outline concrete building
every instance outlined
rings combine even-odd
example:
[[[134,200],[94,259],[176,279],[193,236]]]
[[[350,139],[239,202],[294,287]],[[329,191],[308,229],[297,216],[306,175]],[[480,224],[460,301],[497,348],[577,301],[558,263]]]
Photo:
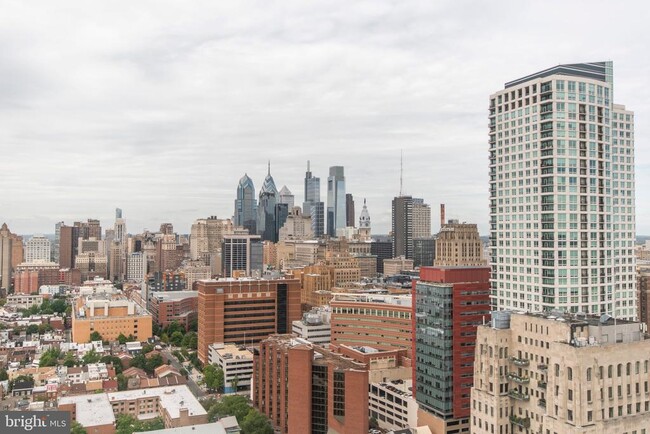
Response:
[[[12,235],[7,226],[5,222],[0,229],[0,290],[5,294],[7,294],[11,288],[12,268],[12,248],[13,240]]]
[[[270,163],[269,163],[267,176],[265,178],[261,189],[259,193],[257,212],[257,234],[260,235],[263,241],[268,241],[277,242],[276,215],[276,206],[279,194],[273,178],[270,173]]]
[[[392,202],[392,223],[391,227],[392,231],[392,257],[397,257],[402,256],[408,259],[412,259],[413,253],[413,198],[410,196],[400,196],[394,198]]]
[[[115,420],[121,414],[129,414],[139,419],[150,419],[159,416],[163,421],[165,428],[173,428],[185,426],[204,424],[208,422],[207,412],[185,384],[173,386],[132,390],[109,393],[97,393],[90,395],[64,396],[58,399],[58,409],[62,411],[70,411],[73,421],[79,422],[87,431],[100,434],[115,434]]]
[[[650,277],[650,268],[646,267],[638,267],[637,272],[637,291],[638,313],[638,320],[645,325],[647,331],[650,324],[650,287],[649,283]]]
[[[138,283],[140,283],[146,280],[147,272],[147,260],[146,255],[142,252],[133,252],[128,254],[127,259],[127,265],[126,280]]]
[[[313,235],[317,238],[321,237],[324,233],[325,218],[324,215],[324,204],[320,199],[320,178],[312,176],[312,172],[310,170],[310,165],[308,161],[304,182],[304,190],[303,215],[311,217],[312,231]]]
[[[291,192],[285,184],[280,190],[278,196],[278,203],[285,204],[289,210],[293,209],[295,205],[295,198],[293,194]]]
[[[366,365],[339,354],[290,335],[274,335],[261,342],[255,356],[252,397],[254,405],[269,418],[280,433],[289,434],[320,433],[356,434],[368,432],[368,371]]]
[[[483,257],[483,245],[479,235],[478,229],[476,224],[472,224],[460,223],[456,220],[451,220],[442,226],[436,240],[436,256],[434,265],[440,267],[455,267],[459,266],[472,267],[478,267],[487,266],[487,262]]]
[[[506,83],[504,88],[490,96],[489,115],[491,254],[493,307],[497,309],[517,309],[535,312],[558,310],[596,314],[609,313],[618,318],[636,319],[635,233],[634,114],[621,105],[614,104],[612,61],[559,65]]]
[[[194,222],[191,227],[190,244],[191,260],[201,260],[203,264],[209,266],[215,261],[216,256],[220,254],[224,235],[230,235],[235,233],[235,227],[230,219],[220,219],[215,216],[211,216],[206,219],[199,219]],[[255,222],[249,222],[249,226]]]
[[[101,335],[104,340],[115,341],[121,333],[126,336],[133,335],[139,341],[145,341],[152,336],[152,316],[133,302],[119,296],[114,297],[104,294],[98,294],[78,297],[74,304],[72,315],[72,341],[79,343],[89,342],[91,334],[96,331]]]
[[[310,216],[303,215],[300,207],[292,207],[288,216],[284,224],[279,231],[279,241],[294,240],[303,240],[312,239],[314,236],[312,230],[312,221]]]
[[[199,358],[204,364],[208,359],[208,345],[215,343],[224,343],[249,344],[256,343],[275,333],[288,333],[291,329],[293,321],[301,318],[300,291],[300,283],[298,279],[228,279],[206,280],[197,282],[199,311],[198,312],[198,350]]]
[[[327,183],[327,190],[328,194],[327,201],[327,234],[332,237],[336,236],[337,229],[346,227],[346,191],[344,171],[344,167],[340,166],[333,166],[329,168],[329,175]]]
[[[380,274],[384,274],[384,260],[387,259],[393,258],[392,249],[392,241],[391,237],[387,236],[381,237],[377,236],[373,236],[372,240],[370,244],[371,254],[377,256],[377,272]]]
[[[413,228],[412,233],[413,239],[420,238],[426,238],[431,237],[431,209],[429,204],[424,203],[424,199],[418,198],[413,198],[412,209],[412,226]]]
[[[423,238],[414,238],[413,242],[414,244],[414,258],[413,256],[414,267],[433,266],[436,255],[436,237],[427,237]]]
[[[414,262],[412,259],[408,259],[402,256],[401,256],[390,259],[385,259],[383,264],[384,276],[390,276],[400,274],[404,271],[413,270],[414,268]]]
[[[335,293],[330,303],[331,311],[331,342],[336,345],[359,346],[367,345],[380,350],[388,351],[398,349],[407,349],[407,357],[412,358],[412,299],[410,295],[405,296],[365,294]]]
[[[476,328],[490,317],[490,271],[488,267],[477,268],[463,267],[423,267],[420,271],[420,280],[415,283],[413,291],[414,332],[413,351],[415,360],[413,376],[415,397],[420,407],[418,425],[427,425],[435,433],[456,434],[470,432],[470,397],[472,382]]]
[[[292,332],[298,337],[309,341],[314,344],[327,347],[330,343],[331,339],[331,309],[328,307],[317,307],[311,309],[311,311],[304,313],[302,319],[293,321],[292,326]]]
[[[186,288],[192,291],[195,281],[209,279],[212,277],[211,267],[209,265],[205,265],[200,261],[188,261],[178,270],[183,272],[186,280]]]
[[[147,303],[147,310],[151,313],[152,321],[164,328],[169,326],[173,322],[177,322],[187,330],[192,322],[198,318],[198,291],[169,291],[167,292],[149,292]]]
[[[224,235],[222,250],[222,273],[224,277],[231,277],[236,274],[242,274],[246,276],[260,275],[263,267],[263,246],[261,237],[258,235]]]
[[[233,393],[242,390],[250,389],[251,385],[251,379],[253,372],[253,353],[245,347],[231,344],[216,343],[209,345],[209,353],[208,359],[209,363],[221,368],[224,374],[224,393]]]
[[[418,405],[412,393],[412,380],[408,379],[404,380],[398,379],[396,380],[388,380],[370,384],[369,399],[370,417],[377,421],[380,428],[394,430],[413,428],[418,427]]]
[[[599,316],[575,315],[556,312],[540,314],[518,314],[506,312],[496,312],[490,325],[478,326],[474,372],[474,386],[471,393],[472,405],[471,432],[478,434],[497,432],[517,432],[565,434],[643,432],[647,431],[650,410],[648,385],[650,381],[649,362],[650,344],[639,323],[613,318],[608,315]]]
[[[20,309],[28,309],[34,306],[39,306],[43,303],[43,299],[44,299],[42,295],[27,295],[19,294],[17,295],[11,295],[7,296],[5,307],[10,307],[17,310]]]
[[[51,245],[50,240],[42,235],[35,235],[31,238],[25,244],[25,262],[50,262],[51,252]]]

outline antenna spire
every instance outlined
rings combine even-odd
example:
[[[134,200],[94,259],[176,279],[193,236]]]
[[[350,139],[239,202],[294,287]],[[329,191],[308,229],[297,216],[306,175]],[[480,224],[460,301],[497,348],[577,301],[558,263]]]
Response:
[[[307,165],[307,170],[309,173],[310,169],[310,160],[308,160]]]
[[[270,175],[270,159],[268,162],[268,175]]]
[[[403,180],[403,150],[400,150],[400,187],[399,194],[400,198],[402,196]]]

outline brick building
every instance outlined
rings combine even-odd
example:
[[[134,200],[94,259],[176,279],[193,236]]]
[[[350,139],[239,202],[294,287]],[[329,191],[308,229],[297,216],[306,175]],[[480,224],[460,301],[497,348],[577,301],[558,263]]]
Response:
[[[196,319],[198,315],[198,292],[194,291],[168,291],[164,292],[150,292],[148,296],[147,306],[147,310],[151,313],[153,322],[164,328],[175,321],[181,325],[187,330],[192,321]]]
[[[208,361],[209,345],[215,343],[230,343],[243,344],[256,343],[275,333],[290,333],[292,326],[292,321],[301,319],[300,283],[298,279],[251,279],[245,278],[239,279],[226,278],[215,280],[203,280],[196,282],[198,293],[198,348],[199,358],[204,364]]]

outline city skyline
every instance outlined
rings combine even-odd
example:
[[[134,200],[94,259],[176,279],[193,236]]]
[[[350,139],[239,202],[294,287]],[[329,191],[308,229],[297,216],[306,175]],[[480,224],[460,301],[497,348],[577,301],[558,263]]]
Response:
[[[17,234],[53,233],[55,223],[99,218],[107,228],[116,206],[123,207],[130,231],[153,230],[168,220],[182,233],[189,233],[192,221],[212,215],[230,219],[237,182],[245,172],[260,186],[270,158],[277,183],[300,195],[307,159],[315,176],[324,180],[332,164],[346,167],[346,191],[368,202],[375,234],[389,232],[392,199],[399,191],[399,149],[404,151],[404,193],[422,198],[433,207],[432,221],[438,222],[437,204],[445,203],[452,212],[448,217],[478,224],[481,235],[488,234],[489,206],[485,109],[488,95],[510,80],[562,63],[614,60],[615,100],[623,102],[636,113],[637,234],[650,234],[650,152],[644,144],[649,131],[650,99],[645,79],[650,60],[641,55],[650,35],[626,30],[642,27],[647,5],[638,1],[624,21],[610,19],[606,6],[557,3],[563,12],[552,19],[572,27],[570,44],[564,32],[549,32],[535,4],[522,4],[514,11],[504,4],[466,6],[461,4],[397,5],[374,3],[305,5],[283,9],[284,20],[271,19],[280,12],[267,6],[246,14],[233,5],[203,5],[199,8],[129,5],[131,22],[120,25],[123,7],[95,10],[89,5],[72,9],[44,3],[42,9],[17,3],[6,7],[0,21],[5,37],[0,59],[3,123],[0,139],[5,165],[0,178],[5,194],[0,200],[1,219]]]

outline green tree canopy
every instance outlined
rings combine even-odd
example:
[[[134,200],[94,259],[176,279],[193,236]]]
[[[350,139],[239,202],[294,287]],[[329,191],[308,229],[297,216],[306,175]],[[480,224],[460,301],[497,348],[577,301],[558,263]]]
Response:
[[[120,374],[123,370],[120,358],[116,356],[109,355],[105,355],[99,360],[102,362],[107,364],[111,364],[115,370],[116,374]]]
[[[0,381],[4,381],[8,380],[8,374],[6,370],[4,369],[0,369]]]
[[[206,387],[210,390],[222,391],[224,386],[224,374],[222,369],[215,366],[211,364],[208,364],[204,367],[203,372],[204,380]]]
[[[87,434],[87,432],[85,428],[80,424],[77,421],[73,421],[71,427],[71,434]]]
[[[243,423],[244,419],[248,414],[251,408],[246,397],[239,395],[230,395],[224,397],[221,401],[214,405],[208,412],[209,419],[212,421],[228,416],[235,416],[240,424]]]
[[[39,367],[57,366],[58,360],[61,355],[61,351],[56,348],[51,348],[42,354],[39,360]]]
[[[124,344],[128,341],[128,339],[124,334],[120,333],[117,340],[118,340],[119,343],[123,345]]]
[[[87,352],[86,353],[82,358],[82,363],[84,364],[97,363],[101,360],[101,355],[96,352],[94,348],[93,348]]]
[[[71,367],[75,366],[76,363],[76,359],[73,353],[71,352],[69,352],[65,355],[63,363],[66,367]]]
[[[242,434],[273,434],[274,432],[273,428],[266,417],[255,409],[251,408],[240,424],[242,430]]]
[[[141,421],[129,414],[123,413],[117,416],[116,423],[116,434],[133,434],[133,433],[149,431],[164,429],[164,425],[162,418],[158,417],[149,420]]]
[[[90,341],[103,341],[102,335],[98,332],[97,331],[93,331],[90,335]]]

